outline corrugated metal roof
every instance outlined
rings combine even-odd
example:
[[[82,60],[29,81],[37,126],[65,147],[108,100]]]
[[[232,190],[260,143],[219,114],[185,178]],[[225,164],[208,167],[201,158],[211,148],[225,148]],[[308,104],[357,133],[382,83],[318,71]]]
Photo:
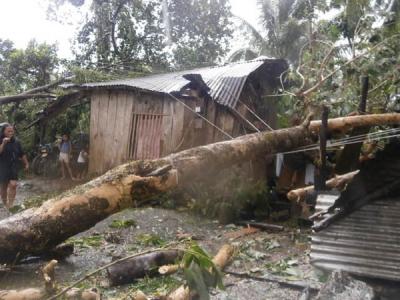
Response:
[[[360,209],[345,217],[335,222],[325,229],[312,235],[311,262],[314,266],[321,268],[330,270],[339,269],[355,274],[367,277],[379,278],[400,281],[400,203],[399,199],[385,199],[378,200],[364,206]],[[316,204],[321,208],[326,208],[329,197],[324,197],[322,203]],[[331,196],[332,204],[335,198]]]
[[[139,89],[163,93],[179,92],[191,82],[184,78],[183,75],[192,74],[199,74],[210,89],[209,94],[215,101],[221,104],[232,108],[236,106],[238,100],[248,76],[264,64],[268,62],[284,62],[283,60],[264,57],[260,57],[250,61],[227,64],[223,66],[202,68],[178,72],[154,75],[136,78],[103,82],[89,83],[78,86],[84,88],[107,88],[118,87]]]

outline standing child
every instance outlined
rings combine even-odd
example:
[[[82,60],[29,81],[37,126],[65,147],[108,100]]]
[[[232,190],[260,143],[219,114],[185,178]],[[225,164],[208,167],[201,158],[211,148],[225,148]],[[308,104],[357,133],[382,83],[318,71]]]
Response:
[[[64,133],[61,140],[59,144],[59,151],[60,149],[59,159],[62,175],[62,179],[66,179],[65,169],[67,169],[67,171],[72,180],[76,180],[74,176],[73,175],[70,165],[70,158],[72,150],[72,145],[68,134]]]
[[[86,146],[84,146],[81,150],[79,154],[77,162],[78,166],[78,173],[77,178],[82,180],[83,179],[85,178],[87,174],[88,164],[88,160],[89,156],[88,151],[88,147]]]

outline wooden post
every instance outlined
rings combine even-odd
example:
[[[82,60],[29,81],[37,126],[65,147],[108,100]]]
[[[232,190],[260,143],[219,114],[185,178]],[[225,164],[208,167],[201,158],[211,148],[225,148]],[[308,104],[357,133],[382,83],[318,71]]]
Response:
[[[319,169],[319,173],[317,177],[316,188],[316,190],[326,190],[326,181],[328,177],[328,172],[327,168],[326,155],[327,137],[328,129],[328,119],[329,111],[328,107],[324,106],[321,118],[321,127],[319,132],[320,146],[320,158],[321,164]]]
[[[336,166],[335,170],[337,174],[344,174],[358,169],[359,165],[359,159],[361,148],[363,143],[361,142],[359,143],[349,144],[345,146],[340,156]],[[366,110],[369,82],[368,76],[361,76],[361,96],[359,105],[358,109],[358,113],[361,115],[365,114]],[[370,129],[370,125],[369,126],[356,128],[351,132],[350,137],[352,137],[367,134]]]

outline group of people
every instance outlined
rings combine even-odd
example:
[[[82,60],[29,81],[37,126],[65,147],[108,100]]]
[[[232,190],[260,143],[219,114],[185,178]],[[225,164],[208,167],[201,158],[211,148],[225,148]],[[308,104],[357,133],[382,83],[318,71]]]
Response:
[[[23,150],[21,143],[15,136],[15,131],[13,126],[9,124],[5,124],[1,127],[0,136],[0,191],[2,202],[7,209],[13,207],[16,195],[16,191],[18,178],[18,166],[21,161],[23,163],[25,171],[29,171],[29,162],[26,154]],[[59,161],[62,175],[62,179],[66,179],[66,172],[70,176],[72,180],[78,180],[83,179],[86,175],[89,156],[87,146],[82,147],[82,148],[77,159],[77,173],[74,177],[70,164],[70,160],[72,152],[72,144],[69,138],[68,134],[63,134],[61,139],[58,144],[59,150]]]
[[[70,159],[72,156],[72,144],[70,140],[69,135],[64,133],[61,139],[58,144],[59,152],[60,150],[59,156],[59,160],[61,169],[62,179],[66,179],[66,171],[72,180],[82,180],[86,176],[87,170],[89,153],[88,155],[88,147],[86,146],[82,147],[78,156],[77,161],[77,173],[74,177],[70,164]]]

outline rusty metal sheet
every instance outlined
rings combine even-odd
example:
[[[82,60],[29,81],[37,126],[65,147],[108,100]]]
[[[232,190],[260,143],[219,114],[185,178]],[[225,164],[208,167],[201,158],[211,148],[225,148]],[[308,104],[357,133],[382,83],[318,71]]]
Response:
[[[115,88],[138,89],[168,94],[174,92],[179,92],[191,82],[182,76],[192,74],[199,74],[210,89],[210,95],[217,103],[234,109],[238,101],[244,85],[249,75],[265,64],[272,63],[281,63],[286,65],[285,61],[281,59],[276,59],[265,57],[260,57],[250,61],[232,63],[221,66],[216,66],[163,74],[153,75],[142,77],[104,82],[88,83],[80,85],[63,85],[66,87],[71,87],[87,89],[102,88]]]
[[[311,258],[311,263],[316,267],[329,270],[340,269],[350,273],[367,277],[395,280],[400,280],[400,201],[394,198],[375,201],[367,205],[330,225],[329,227],[319,232],[312,235]],[[320,209],[328,206],[329,199],[323,199],[324,201],[316,204]]]
[[[159,158],[161,153],[161,144],[162,122],[163,114],[134,114],[130,136],[129,157],[131,159],[137,160],[148,159],[152,159]]]

